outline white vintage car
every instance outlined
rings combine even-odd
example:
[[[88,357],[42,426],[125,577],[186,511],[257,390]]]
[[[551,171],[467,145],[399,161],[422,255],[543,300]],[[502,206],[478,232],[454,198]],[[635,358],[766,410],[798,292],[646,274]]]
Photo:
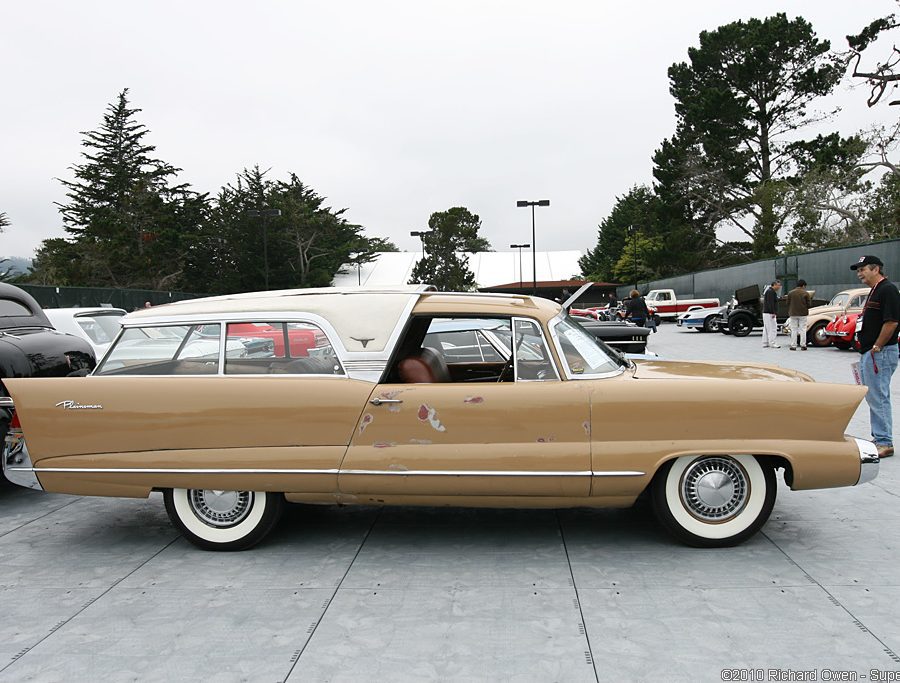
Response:
[[[78,307],[74,308],[47,308],[43,309],[54,328],[59,331],[78,336],[86,340],[94,350],[97,358],[101,358],[105,353],[113,339],[117,336],[121,328],[120,320],[126,313],[124,309],[108,307]]]
[[[27,487],[71,494],[144,497],[162,491],[171,522],[192,542],[205,549],[246,549],[267,536],[287,501],[322,504],[495,506],[500,507],[623,507],[648,493],[660,523],[678,539],[695,546],[728,546],[747,539],[765,523],[775,503],[777,469],[793,490],[851,486],[873,479],[880,464],[874,444],[843,434],[866,389],[853,385],[817,384],[805,374],[769,365],[631,360],[606,350],[556,303],[528,296],[442,293],[410,287],[381,291],[327,289],[253,293],[180,302],[135,312],[122,319],[124,330],[91,376],[60,379],[5,379],[0,406],[14,410],[1,462],[8,479]],[[232,353],[229,343],[244,334],[249,325],[265,330],[270,345],[254,354]],[[159,335],[176,329],[182,338],[177,345],[158,345]],[[315,344],[290,344],[291,337],[315,339]],[[203,354],[191,343],[203,337]]]

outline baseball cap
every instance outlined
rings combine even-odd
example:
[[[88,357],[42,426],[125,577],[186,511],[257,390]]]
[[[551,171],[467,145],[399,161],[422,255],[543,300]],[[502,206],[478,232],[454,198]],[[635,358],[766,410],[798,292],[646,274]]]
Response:
[[[857,262],[850,266],[850,270],[856,270],[860,267],[868,265],[875,265],[883,267],[883,263],[878,257],[871,255],[866,255],[859,258]]]

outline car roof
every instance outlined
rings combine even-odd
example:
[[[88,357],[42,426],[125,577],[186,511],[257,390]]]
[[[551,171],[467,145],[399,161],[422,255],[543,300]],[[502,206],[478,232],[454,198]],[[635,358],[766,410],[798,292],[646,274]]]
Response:
[[[125,316],[121,323],[126,327],[160,324],[177,324],[190,321],[241,320],[277,321],[281,318],[302,317],[306,314],[324,319],[333,327],[348,352],[376,352],[384,350],[410,314],[466,316],[496,315],[503,316],[523,315],[540,319],[549,319],[558,314],[561,306],[549,301],[522,295],[455,293],[437,293],[428,285],[409,285],[389,288],[327,288],[254,292],[187,300],[139,310]]]

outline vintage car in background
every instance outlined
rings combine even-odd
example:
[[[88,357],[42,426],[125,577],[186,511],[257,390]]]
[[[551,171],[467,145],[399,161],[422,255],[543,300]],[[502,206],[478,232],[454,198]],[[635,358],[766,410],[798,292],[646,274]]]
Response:
[[[719,331],[720,325],[725,318],[725,314],[728,308],[728,304],[710,308],[699,308],[680,314],[676,320],[676,325],[681,328],[686,329],[693,329],[702,332],[715,332]]]
[[[108,307],[86,307],[82,308],[48,308],[43,310],[53,327],[59,331],[83,338],[91,345],[97,358],[101,358],[121,329],[119,320],[127,313],[123,309]]]
[[[557,303],[522,295],[437,293],[418,286],[385,290],[334,289],[252,293],[186,301],[137,311],[123,318],[124,330],[91,377],[59,379],[7,379],[4,406],[15,411],[1,462],[8,478],[23,486],[68,494],[142,497],[161,491],[171,521],[189,541],[204,549],[236,550],[254,546],[273,528],[286,501],[327,504],[523,507],[626,507],[647,493],[661,525],[684,543],[704,547],[736,545],[753,535],[767,521],[776,500],[776,469],[795,490],[857,485],[874,478],[880,464],[874,444],[843,434],[866,389],[855,385],[817,384],[805,374],[767,364],[635,361],[607,351]],[[289,345],[267,356],[233,357],[226,343],[249,323],[315,329],[329,341],[312,355],[293,358]],[[182,351],[197,331],[218,329],[219,347],[201,355],[120,353],[122,341],[168,328],[180,329]],[[488,345],[459,331],[460,318],[471,328],[490,332]]]
[[[807,339],[810,344],[817,347],[824,347],[834,342],[835,338],[825,333],[826,327],[839,316],[860,313],[865,305],[869,292],[869,287],[844,290],[837,293],[828,303],[810,308],[807,320]],[[790,335],[791,331],[789,321],[784,324],[784,332]]]
[[[90,344],[80,336],[74,336],[55,329],[35,299],[20,288],[0,282],[0,378],[47,377],[64,377],[87,374],[95,367],[95,353]],[[0,439],[4,439],[13,413],[9,407],[0,406]],[[0,383],[0,397],[9,396]]]
[[[759,286],[754,284],[735,291],[735,295],[729,303],[723,315],[723,321],[719,327],[719,331],[739,337],[744,337],[749,335],[754,328],[763,328],[762,311],[762,297]],[[778,299],[776,317],[779,330],[783,329],[783,326],[788,319],[788,306],[786,297],[782,296]],[[813,307],[827,303],[823,300],[812,298]],[[814,290],[810,290],[813,295]]]

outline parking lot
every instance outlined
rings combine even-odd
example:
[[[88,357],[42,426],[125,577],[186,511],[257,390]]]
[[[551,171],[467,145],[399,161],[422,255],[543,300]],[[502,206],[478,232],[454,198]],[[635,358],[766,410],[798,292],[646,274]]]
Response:
[[[660,531],[646,508],[613,511],[291,507],[277,531],[258,547],[243,553],[208,553],[189,546],[170,525],[158,494],[148,500],[77,498],[0,485],[0,681],[172,680],[249,681],[411,681],[434,680],[549,681],[900,680],[900,554],[897,461],[889,459],[874,482],[857,488],[792,493],[782,482],[774,512],[760,534],[738,548],[700,550],[680,546]],[[650,349],[669,359],[707,359],[773,363],[807,372],[819,381],[849,383],[856,354],[829,348],[790,352],[783,336],[781,349],[763,349],[759,331],[744,339],[682,330],[665,323],[650,340]],[[868,416],[864,403],[849,426],[852,435],[868,436]],[[900,374],[894,378],[895,414],[900,385]]]

